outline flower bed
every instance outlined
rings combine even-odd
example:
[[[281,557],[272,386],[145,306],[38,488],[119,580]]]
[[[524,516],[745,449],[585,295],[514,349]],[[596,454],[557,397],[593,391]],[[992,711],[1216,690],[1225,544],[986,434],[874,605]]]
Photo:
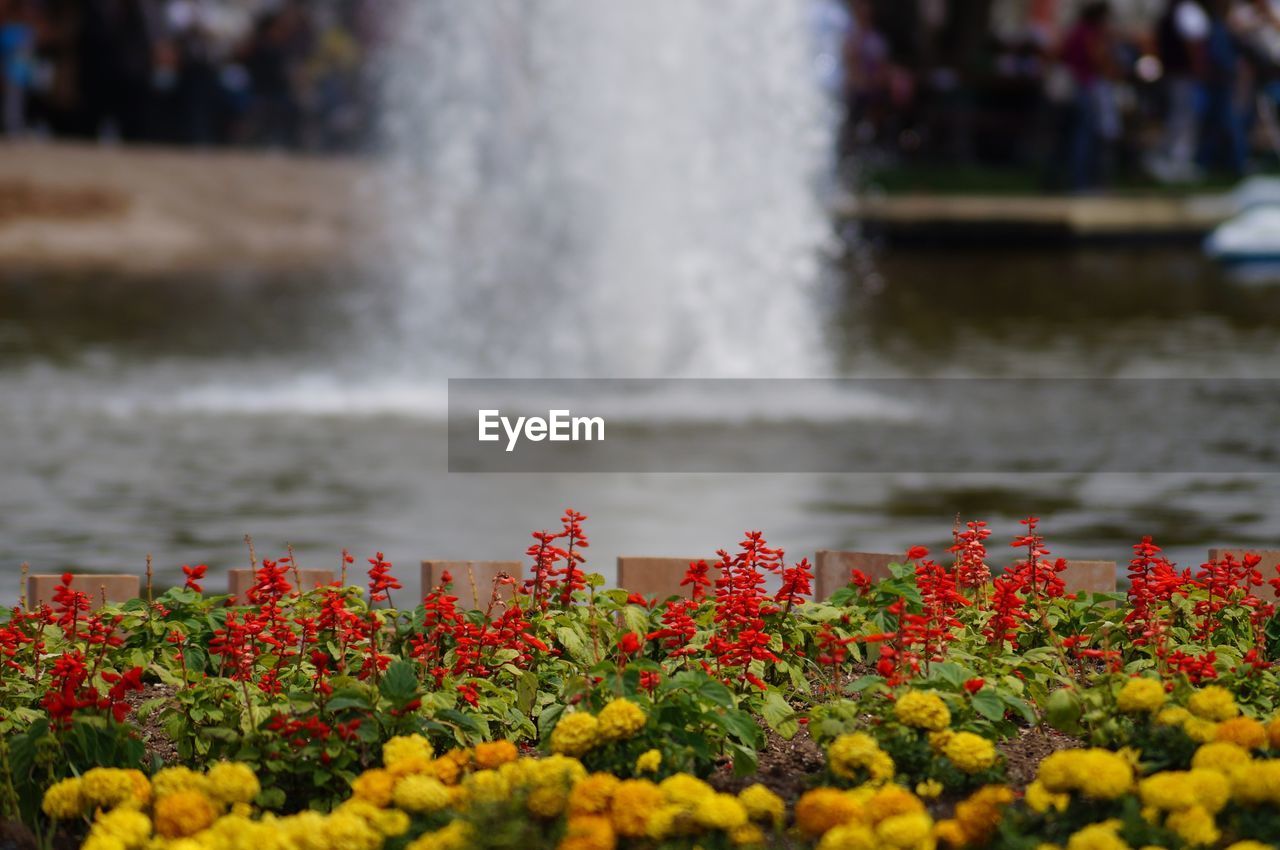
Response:
[[[1280,842],[1280,725],[1274,669],[1280,628],[1255,559],[1227,560],[1180,572],[1149,539],[1134,547],[1127,594],[1069,595],[1033,518],[1013,544],[1018,559],[992,578],[983,522],[960,527],[944,564],[916,546],[877,584],[856,573],[830,600],[809,601],[809,564],[789,562],[756,531],[716,562],[690,564],[686,596],[657,601],[607,588],[584,568],[584,516],[569,511],[559,532],[535,533],[528,581],[499,580],[484,610],[459,611],[446,579],[410,611],[392,605],[401,586],[381,554],[370,560],[364,589],[341,582],[300,595],[290,560],[255,562],[257,581],[244,608],[201,592],[206,569],[185,566],[186,586],[100,611],[67,577],[50,607],[13,609],[0,623],[0,843],[121,850],[148,848],[613,847],[1027,848],[1224,847],[1251,850]],[[772,755],[788,740],[822,753],[821,766],[801,779],[773,769]],[[1043,760],[1012,771],[1005,758],[1031,736],[1053,743]]]

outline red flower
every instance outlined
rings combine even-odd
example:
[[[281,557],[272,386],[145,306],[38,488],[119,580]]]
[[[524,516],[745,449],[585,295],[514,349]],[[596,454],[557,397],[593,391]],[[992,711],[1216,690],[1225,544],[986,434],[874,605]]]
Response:
[[[184,565],[180,568],[186,577],[184,588],[192,590],[198,593],[202,593],[202,587],[198,582],[204,579],[208,569],[207,565],[202,564],[193,567],[188,565]]]
[[[905,559],[907,561],[912,561],[921,559],[927,556],[929,553],[927,548],[918,545],[910,547],[907,551]]]
[[[985,684],[985,679],[978,677],[965,681],[963,685],[964,689],[970,694],[974,694],[981,690]]]
[[[636,654],[642,649],[642,640],[640,636],[633,632],[628,632],[623,636],[619,642],[619,650],[625,658]]]

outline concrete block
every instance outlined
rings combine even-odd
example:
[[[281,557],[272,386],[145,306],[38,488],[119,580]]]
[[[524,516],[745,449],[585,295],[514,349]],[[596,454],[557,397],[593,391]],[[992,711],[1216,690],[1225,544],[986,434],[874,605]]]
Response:
[[[421,564],[421,589],[424,596],[443,581],[443,573],[448,572],[452,577],[451,595],[458,597],[458,607],[465,610],[486,609],[492,597],[495,584],[501,577],[509,576],[522,583],[524,579],[524,563],[517,561],[482,561],[424,560]],[[511,594],[508,589],[500,589],[499,598],[509,602]]]
[[[1066,569],[1057,575],[1064,581],[1065,592],[1069,594],[1082,593],[1115,593],[1117,578],[1116,563],[1112,561],[1068,560]]]
[[[1261,561],[1257,567],[1260,571],[1265,582],[1280,576],[1276,569],[1280,564],[1280,550],[1275,549],[1247,548],[1211,548],[1208,553],[1209,561],[1219,561],[1229,554],[1239,561],[1247,554],[1252,553],[1261,556]],[[1264,600],[1273,601],[1280,599],[1271,585],[1265,583],[1260,587],[1254,589],[1255,595]]]
[[[295,577],[295,570],[287,569],[285,577],[291,586],[301,582],[301,588],[294,587],[293,590],[309,591],[321,586],[332,584],[335,580],[334,571],[329,569],[299,569]],[[241,604],[248,604],[247,592],[256,584],[254,571],[246,567],[228,570],[228,592]]]
[[[661,601],[673,596],[692,597],[692,586],[681,586],[681,582],[685,576],[691,563],[706,561],[708,566],[707,576],[712,585],[704,588],[709,596],[714,594],[714,583],[720,572],[715,558],[652,557],[644,556],[620,556],[617,560],[617,581],[619,587],[631,593],[636,593]]]
[[[92,608],[100,608],[104,598],[111,603],[121,603],[140,597],[141,582],[138,576],[122,574],[72,574],[71,590],[89,595]],[[32,574],[27,577],[27,604],[31,608],[44,604],[52,605],[54,592],[61,581],[61,575]]]

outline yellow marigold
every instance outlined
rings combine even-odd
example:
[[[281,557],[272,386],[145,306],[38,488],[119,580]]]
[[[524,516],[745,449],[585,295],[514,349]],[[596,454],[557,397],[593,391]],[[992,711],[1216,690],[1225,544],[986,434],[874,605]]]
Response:
[[[1066,846],[1066,850],[1131,850],[1130,846],[1118,835],[1119,822],[1109,821],[1108,822],[1088,825],[1071,835]]]
[[[747,823],[749,818],[746,808],[733,794],[717,793],[703,798],[696,803],[693,812],[696,822],[704,828],[728,832]]]
[[[767,840],[765,834],[757,824],[747,823],[732,830],[729,836],[732,843],[738,847],[744,847],[763,846]]]
[[[1218,723],[1201,718],[1193,716],[1183,721],[1182,728],[1185,734],[1198,743],[1207,743],[1216,740]]]
[[[714,789],[705,782],[686,773],[678,773],[662,780],[658,786],[663,793],[666,802],[683,805],[691,805],[702,799],[715,793]]]
[[[491,805],[503,802],[509,797],[511,791],[510,786],[506,778],[496,771],[484,770],[469,774],[463,781],[463,787],[467,790],[469,799],[474,803]]]
[[[643,728],[647,719],[643,710],[633,702],[623,698],[611,700],[598,715],[598,733],[601,740],[608,742],[631,739]]]
[[[1250,755],[1245,749],[1237,744],[1226,741],[1207,743],[1199,747],[1193,756],[1191,764],[1193,768],[1211,770],[1219,772],[1229,776],[1233,771],[1250,761]]]
[[[150,794],[150,785],[144,774],[137,770],[110,768],[92,768],[83,774],[81,792],[89,807],[108,809],[124,804],[143,805],[148,801]]]
[[[650,838],[659,841],[683,835],[691,835],[696,833],[697,827],[688,808],[684,806],[672,804],[665,804],[654,810],[646,820],[645,829],[645,835]]]
[[[537,817],[545,819],[552,819],[557,818],[564,813],[568,803],[569,788],[552,785],[545,785],[531,790],[526,800],[526,807],[531,814]]]
[[[103,813],[97,817],[91,831],[92,836],[103,836],[116,840],[127,850],[140,850],[151,837],[152,825],[151,820],[138,810],[126,807]]]
[[[428,762],[426,773],[435,777],[446,785],[456,785],[460,779],[463,769],[455,758],[439,758]]]
[[[1216,826],[1213,815],[1200,806],[1194,806],[1170,814],[1164,825],[1175,832],[1183,841],[1192,846],[1202,846],[1216,844],[1222,835]]]
[[[914,790],[917,796],[923,799],[934,799],[940,796],[945,789],[941,782],[933,779],[929,779],[917,783]]]
[[[438,811],[448,807],[451,802],[451,795],[447,786],[433,777],[418,774],[402,778],[394,785],[393,800],[398,808],[411,813],[416,814]]]
[[[1280,715],[1275,715],[1266,725],[1270,748],[1274,749],[1280,749]]]
[[[1155,679],[1140,677],[1135,677],[1127,680],[1117,697],[1117,706],[1120,711],[1127,713],[1154,713],[1162,707],[1166,700],[1166,692],[1161,682]]]
[[[407,758],[421,758],[430,759],[434,757],[434,749],[428,739],[417,733],[409,735],[393,737],[383,744],[382,753],[384,766],[388,768]]]
[[[561,755],[553,755],[540,759],[528,759],[523,762],[529,770],[529,781],[538,787],[551,786],[562,788],[566,792],[576,783],[586,778],[587,772],[577,759]]]
[[[633,838],[645,836],[646,832],[645,824],[650,815],[664,804],[664,795],[657,785],[647,780],[634,779],[621,782],[613,792],[611,818],[615,831],[620,835]]]
[[[947,728],[951,721],[950,711],[944,701],[936,693],[921,691],[910,691],[898,698],[894,711],[897,720],[907,726],[928,731],[939,731]]]
[[[936,841],[955,850],[964,846],[968,841],[963,828],[956,819],[946,819],[935,823],[933,835]]]
[[[978,735],[967,732],[957,732],[947,744],[943,753],[957,768],[966,773],[972,774],[991,768],[996,762],[996,751],[992,742]]]
[[[553,752],[575,757],[583,755],[592,749],[599,739],[599,721],[593,716],[584,712],[577,712],[564,715],[560,718],[551,735],[551,747]]]
[[[324,839],[329,847],[347,850],[378,850],[384,842],[383,837],[369,821],[357,814],[347,811],[340,810],[333,812],[324,822]]]
[[[864,803],[865,817],[873,823],[878,823],[893,816],[923,812],[925,808],[922,801],[905,788],[897,785],[889,785],[878,788]]]
[[[1095,799],[1113,799],[1126,793],[1133,785],[1134,770],[1129,761],[1121,755],[1102,749],[1062,750],[1051,754],[1042,761],[1039,769],[1038,778],[1047,792],[1054,794],[1076,792]]]
[[[558,850],[612,850],[616,845],[616,836],[608,818],[600,815],[577,815],[568,819],[564,837],[557,846]]]
[[[197,791],[176,791],[159,798],[155,803],[153,811],[154,826],[156,833],[167,838],[176,838],[193,835],[209,827],[218,816],[214,805],[204,794]]]
[[[1199,806],[1211,812],[1219,811],[1230,798],[1230,786],[1226,778],[1216,771],[1204,769],[1194,769],[1190,771],[1167,771],[1147,777],[1139,782],[1138,792],[1144,804],[1166,811],[1176,811]]]
[[[839,824],[826,832],[817,846],[817,850],[877,850],[879,845],[875,834],[869,826],[859,823]]]
[[[472,827],[466,821],[456,820],[438,830],[424,834],[408,845],[407,850],[468,850],[472,845]]]
[[[940,755],[954,735],[954,732],[948,729],[928,733],[928,739],[931,750]]]
[[[432,772],[433,759],[421,756],[409,756],[398,760],[392,765],[385,768],[394,778],[399,779],[407,776],[428,773]]]
[[[206,776],[208,780],[209,796],[216,801],[228,806],[237,803],[251,803],[261,790],[259,781],[254,772],[247,764],[223,761],[216,764],[208,770]]]
[[[635,771],[638,773],[656,773],[661,766],[662,758],[661,752],[656,749],[649,749],[638,757],[635,764]]]
[[[753,821],[770,825],[775,827],[780,826],[784,819],[786,809],[785,804],[781,797],[764,785],[757,783],[744,789],[739,793],[738,798],[745,808],[749,818]]]
[[[1280,806],[1280,761],[1253,761],[1245,760],[1227,774],[1231,783],[1233,800],[1244,806],[1258,806],[1263,805]]]
[[[924,846],[927,840],[931,837],[933,822],[929,816],[922,812],[897,815],[885,819],[875,827],[875,834],[886,847],[907,850]]]
[[[608,811],[613,795],[621,783],[617,777],[607,773],[593,773],[574,786],[569,794],[568,809],[570,816],[588,814],[600,814]]]
[[[1172,707],[1161,710],[1156,716],[1155,721],[1157,725],[1166,726],[1177,726],[1182,724],[1185,720],[1191,716],[1190,712],[1186,709],[1182,707]]]
[[[1194,692],[1187,702],[1187,708],[1193,715],[1211,721],[1220,722],[1236,717],[1239,713],[1233,694],[1227,689],[1221,686],[1211,685]]]
[[[1259,841],[1249,840],[1242,840],[1227,846],[1226,850],[1274,850],[1273,846]]]
[[[476,766],[482,769],[495,769],[506,763],[517,761],[519,755],[516,745],[507,739],[492,742],[477,744],[474,749],[474,758]]]
[[[890,780],[896,771],[891,757],[882,751],[874,739],[863,733],[840,735],[829,747],[827,753],[827,760],[832,773],[839,777],[850,780],[858,780],[860,771],[865,771],[869,779],[875,783]]]
[[[158,772],[152,777],[152,787],[153,793],[157,798],[179,791],[194,791],[207,795],[208,787],[208,779],[203,775],[183,766],[166,767]]]
[[[371,803],[379,807],[385,807],[391,804],[396,778],[386,769],[375,768],[366,771],[351,782],[352,793],[355,798]]]
[[[42,810],[49,818],[57,820],[69,820],[80,816],[88,806],[82,791],[82,780],[78,776],[59,781],[46,790],[42,803]]]
[[[352,798],[341,804],[335,811],[360,817],[379,834],[385,837],[392,837],[400,835],[407,831],[410,823],[409,815],[397,809],[384,809],[364,800]]]
[[[1070,801],[1069,795],[1065,793],[1055,793],[1048,791],[1042,782],[1038,779],[1029,784],[1025,792],[1025,800],[1031,809],[1039,813],[1045,813],[1051,810],[1058,811],[1065,811]]]
[[[967,799],[957,804],[954,816],[964,830],[968,844],[982,844],[993,834],[1002,817],[1004,808],[1013,802],[1015,796],[1012,790],[1002,785],[988,785],[975,792]]]
[[[834,827],[851,823],[862,818],[864,814],[863,806],[850,794],[834,788],[818,788],[806,792],[795,804],[795,822],[800,831],[810,838],[815,838],[822,835]]]
[[[1268,743],[1268,732],[1261,722],[1252,718],[1241,716],[1221,722],[1216,729],[1215,740],[1235,743],[1246,749],[1260,749],[1266,747]]]

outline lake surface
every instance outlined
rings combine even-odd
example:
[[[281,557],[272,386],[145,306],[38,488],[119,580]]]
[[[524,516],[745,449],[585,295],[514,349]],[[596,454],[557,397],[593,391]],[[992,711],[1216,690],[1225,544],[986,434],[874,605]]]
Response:
[[[589,567],[610,576],[618,554],[710,555],[755,527],[796,558],[824,547],[899,552],[914,544],[945,547],[956,515],[992,522],[994,563],[1006,563],[1019,517],[1037,512],[1055,555],[1127,561],[1130,545],[1148,533],[1182,564],[1200,564],[1210,544],[1275,545],[1280,541],[1280,476],[1261,445],[1257,472],[1238,473],[804,474],[449,475],[445,470],[444,379],[425,351],[390,331],[402,293],[376,272],[349,270],[329,276],[130,280],[0,276],[0,571],[0,598],[16,596],[18,568],[141,571],[150,552],[162,577],[173,580],[183,563],[208,563],[214,574],[247,562],[243,535],[252,534],[259,555],[280,556],[291,542],[304,566],[335,566],[343,546],[362,559],[379,549],[410,579],[420,558],[520,558],[534,529],[554,526],[566,506],[588,513]],[[794,329],[849,377],[1280,377],[1280,286],[1241,279],[1178,247],[1043,252],[868,249],[855,261],[831,263],[820,309],[822,326]],[[750,435],[750,417],[724,425]],[[1110,413],[1100,400],[1096,414],[1102,424]]]

